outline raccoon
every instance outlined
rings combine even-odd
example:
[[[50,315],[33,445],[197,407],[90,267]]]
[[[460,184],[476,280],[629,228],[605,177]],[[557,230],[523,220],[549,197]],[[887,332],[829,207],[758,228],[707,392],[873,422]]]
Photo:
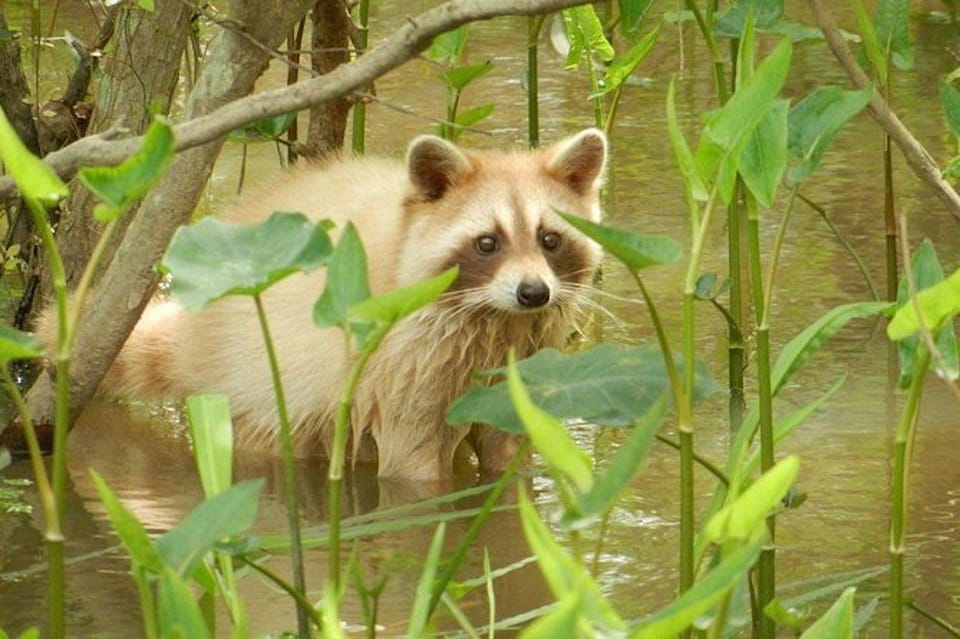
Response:
[[[601,258],[600,247],[562,220],[555,211],[564,211],[596,222],[602,217],[598,194],[606,165],[607,141],[601,130],[588,129],[542,150],[521,152],[467,151],[435,136],[419,136],[410,143],[405,161],[374,157],[338,160],[326,165],[294,169],[257,194],[240,199],[222,219],[238,223],[261,222],[276,210],[302,211],[315,220],[330,218],[340,229],[350,220],[357,227],[368,254],[371,291],[375,294],[459,267],[458,279],[438,300],[398,323],[368,362],[354,400],[352,446],[354,459],[376,459],[379,477],[438,481],[452,476],[454,452],[468,436],[482,470],[501,470],[518,448],[520,439],[477,426],[450,427],[443,418],[446,407],[470,386],[474,371],[502,366],[511,347],[523,358],[544,347],[561,347],[571,332]],[[228,395],[240,447],[276,447],[278,422],[271,379],[254,304],[247,298],[227,298],[193,314],[171,300],[150,303],[101,385],[102,393],[129,397],[179,399],[193,393],[222,393]],[[352,362],[343,334],[337,329],[319,329],[312,323],[312,308],[324,286],[324,272],[294,275],[269,288],[263,298],[280,365],[298,455],[328,454],[340,390]]]

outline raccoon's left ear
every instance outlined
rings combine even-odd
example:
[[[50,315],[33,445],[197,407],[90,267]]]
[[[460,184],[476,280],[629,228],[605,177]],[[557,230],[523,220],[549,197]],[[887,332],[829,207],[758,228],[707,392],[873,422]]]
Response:
[[[434,200],[441,198],[450,187],[464,178],[473,169],[470,161],[462,151],[450,142],[433,135],[420,135],[412,141],[407,151],[407,164],[409,177],[413,185],[429,199]]]
[[[602,181],[607,157],[607,137],[600,129],[589,128],[550,147],[547,151],[547,172],[570,187],[578,195],[587,195],[595,191]]]

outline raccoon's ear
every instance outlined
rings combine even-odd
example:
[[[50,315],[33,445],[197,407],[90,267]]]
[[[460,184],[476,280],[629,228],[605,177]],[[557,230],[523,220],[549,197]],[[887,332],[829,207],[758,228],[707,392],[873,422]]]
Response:
[[[441,198],[448,189],[471,171],[471,163],[464,153],[451,143],[438,137],[430,135],[422,135],[412,140],[407,153],[407,164],[409,177],[413,185],[429,199],[434,200]]]
[[[547,161],[546,168],[548,173],[571,188],[578,195],[587,195],[595,191],[602,181],[607,157],[607,137],[600,129],[590,128],[555,144],[547,150]]]

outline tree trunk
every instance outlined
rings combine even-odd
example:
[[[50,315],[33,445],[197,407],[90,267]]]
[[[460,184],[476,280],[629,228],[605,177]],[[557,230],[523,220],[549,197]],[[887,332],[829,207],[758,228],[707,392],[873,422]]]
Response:
[[[312,13],[312,43],[311,66],[317,75],[324,75],[342,64],[349,62],[349,38],[352,22],[343,0],[317,0]],[[347,118],[351,104],[350,98],[346,96],[321,103],[311,108],[308,134],[303,153],[307,157],[314,160],[320,160],[332,154],[337,154],[343,148]]]
[[[5,41],[0,41],[0,105],[18,135],[28,149],[35,155],[41,155],[36,128],[32,114],[30,92],[22,67],[19,44],[17,38],[11,38]],[[0,31],[9,32],[4,13],[0,10]]]

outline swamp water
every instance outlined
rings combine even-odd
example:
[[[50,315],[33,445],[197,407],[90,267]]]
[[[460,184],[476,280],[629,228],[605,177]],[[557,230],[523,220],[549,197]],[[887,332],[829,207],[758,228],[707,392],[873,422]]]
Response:
[[[895,387],[896,366],[880,323],[856,321],[830,341],[782,391],[774,411],[781,416],[814,399],[845,375],[841,392],[777,448],[779,457],[793,451],[801,455],[800,489],[808,494],[808,502],[778,518],[778,593],[786,597],[813,589],[815,578],[887,566],[891,439],[904,397]],[[200,501],[202,494],[182,427],[164,410],[97,402],[82,417],[70,438],[70,490],[66,507],[69,636],[131,637],[140,634],[139,609],[127,558],[119,548],[86,470],[94,467],[153,533],[170,528]],[[678,108],[689,135],[715,98],[703,47],[691,27],[667,26],[642,69],[654,82],[625,90],[615,130],[606,209],[611,224],[689,241],[680,181],[666,135],[665,98],[669,75],[679,73]],[[960,410],[943,384],[932,378],[923,399],[911,478],[907,588],[920,605],[958,627],[960,620]],[[671,600],[675,586],[678,509],[677,456],[673,450],[657,444],[630,489],[613,511],[600,564],[602,586],[625,617],[637,619]],[[849,257],[817,214],[801,205],[792,218],[772,310],[773,352],[831,307],[869,298],[869,291]],[[846,127],[803,193],[824,207],[882,288],[883,251],[881,134],[875,123],[861,115]],[[472,59],[492,58],[496,70],[468,89],[465,106],[496,101],[496,112],[484,125],[494,136],[465,135],[466,146],[522,144],[525,137],[525,97],[521,84],[526,26],[520,19],[502,19],[472,27],[468,51]],[[951,155],[948,131],[940,118],[929,118],[940,78],[957,64],[957,35],[950,26],[917,17],[911,24],[916,44],[917,70],[894,75],[893,100],[905,123],[940,161]],[[0,627],[14,634],[44,619],[45,572],[39,506],[32,513],[0,515]],[[379,101],[369,108],[368,151],[398,154],[412,136],[433,129],[424,118],[442,115],[443,89],[429,64],[416,60],[376,84]],[[402,633],[433,527],[415,527],[356,540],[366,574],[391,574],[379,607],[384,637]],[[542,138],[547,141],[592,124],[586,75],[562,70],[562,59],[543,47],[541,57]],[[897,207],[909,215],[912,245],[927,235],[934,240],[947,273],[960,264],[960,227],[895,154]],[[612,314],[603,320],[606,340],[635,343],[653,340],[646,310],[639,304],[630,278],[612,261],[606,266],[600,301]],[[496,568],[524,561],[529,554],[516,512],[495,513],[479,539],[459,577],[481,576],[484,547]],[[347,514],[374,513],[424,497],[424,486],[383,481],[360,469],[347,481]],[[533,561],[496,581],[496,614],[500,620],[534,610],[552,600]],[[241,454],[236,463],[237,478],[266,477],[257,533],[284,531],[280,460]],[[796,101],[818,84],[848,85],[823,43],[797,45],[786,94]],[[254,634],[294,627],[289,599],[250,574],[241,581]],[[696,407],[697,452],[722,465],[727,441],[725,398],[718,394]],[[698,305],[698,351],[718,381],[725,379],[725,338],[721,317],[706,305]],[[645,278],[671,332],[679,336],[681,265],[651,270]],[[299,464],[300,498],[306,525],[320,527],[326,518],[325,466],[310,461]],[[374,2],[373,40],[427,3]],[[210,189],[217,203],[235,189],[240,150],[228,145]],[[577,438],[602,464],[616,449],[624,434],[581,429]],[[723,271],[726,235],[719,217],[710,233],[703,269]],[[277,169],[273,148],[262,147],[247,167],[247,185],[268,180]],[[308,586],[316,599],[326,570],[323,548],[307,554]],[[946,633],[908,613],[908,636],[941,638]],[[462,604],[477,626],[488,616],[485,598],[475,591]],[[859,586],[858,606],[887,590],[884,576]],[[530,480],[544,514],[555,509],[545,478]],[[782,204],[764,215],[763,242],[771,245]],[[424,509],[452,513],[479,505],[480,496]],[[19,461],[0,472],[3,480],[30,477],[27,461]],[[865,635],[884,637],[885,610],[882,603]],[[714,483],[699,467],[700,508],[705,507]],[[452,546],[470,520],[452,520],[446,537]],[[355,600],[348,598],[342,617],[350,622],[360,619]],[[281,556],[271,566],[286,571],[289,562]],[[856,22],[837,11],[843,27]],[[680,46],[687,62],[699,61],[680,69]]]

